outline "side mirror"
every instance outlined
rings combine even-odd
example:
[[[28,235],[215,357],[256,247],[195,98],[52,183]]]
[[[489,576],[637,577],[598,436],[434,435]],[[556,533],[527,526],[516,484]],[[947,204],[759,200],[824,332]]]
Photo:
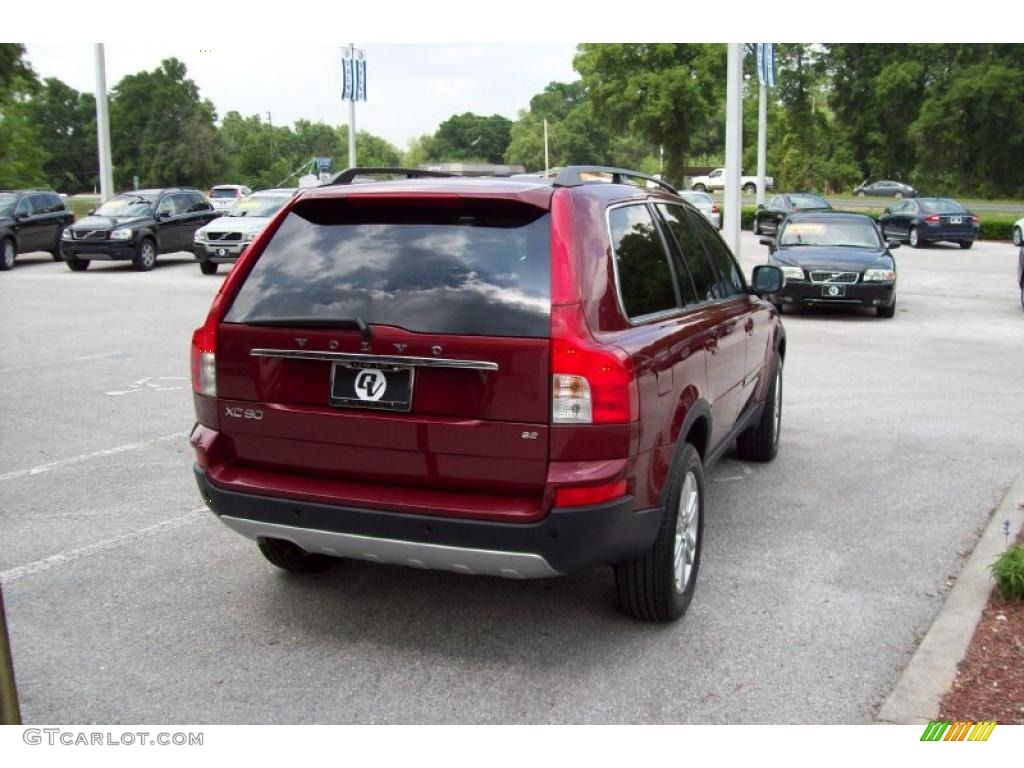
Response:
[[[888,240],[887,243],[887,249],[891,250],[899,248],[901,244],[899,240]]]
[[[892,213],[892,209],[891,207],[887,207],[884,209],[884,213],[886,214],[890,214]]]
[[[776,250],[776,242],[774,238],[770,238],[762,237],[759,241],[760,244],[768,247],[771,254]]]
[[[171,212],[167,211],[163,211],[156,214],[156,218],[158,221],[167,219],[171,218]]]
[[[94,207],[93,209],[89,209],[87,212],[87,215],[91,216],[95,214],[96,210]]]
[[[780,268],[773,265],[759,265],[754,268],[752,275],[752,290],[756,295],[764,297],[765,295],[778,293],[785,286],[785,278]]]
[[[757,204],[755,211],[756,210],[761,210],[765,209],[765,205],[762,203]]]
[[[15,213],[13,216],[13,220],[16,222],[22,221],[28,218],[28,214],[23,212],[19,213]]]

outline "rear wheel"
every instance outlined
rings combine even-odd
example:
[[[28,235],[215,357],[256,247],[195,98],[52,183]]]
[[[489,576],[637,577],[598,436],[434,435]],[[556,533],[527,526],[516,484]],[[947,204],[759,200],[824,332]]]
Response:
[[[857,198],[862,198],[866,197],[866,193],[862,191],[860,191],[856,193]]]
[[[973,245],[973,241],[959,241],[959,245],[961,249],[970,249]]]
[[[756,184],[749,183],[743,186],[743,191],[748,194],[755,194],[757,190]]]
[[[923,243],[920,239],[917,227],[911,227],[909,231],[908,240],[909,244],[914,248],[919,248],[923,246]]]
[[[904,196],[902,192],[898,192],[894,193],[894,199],[902,199]]]
[[[737,452],[743,460],[766,462],[774,459],[777,455],[782,413],[782,360],[776,356],[772,381],[769,387],[761,415],[757,422],[737,437]]]
[[[876,311],[879,318],[893,318],[896,311],[896,303],[895,299],[890,306],[877,306]]]
[[[91,262],[88,260],[84,260],[69,256],[66,260],[66,264],[71,271],[84,271],[88,269]]]
[[[213,275],[217,273],[218,269],[218,264],[213,262],[207,261],[200,261],[199,266],[202,274],[207,275]]]
[[[8,238],[3,240],[2,245],[0,245],[0,271],[6,271],[12,269],[16,256],[16,251],[13,239]]]
[[[703,183],[698,183],[693,186],[693,190],[702,192],[706,191],[706,187]]]
[[[1015,226],[1013,229],[1012,239],[1015,246],[1021,246],[1024,242],[1024,233],[1022,233],[1021,227]]]
[[[258,542],[258,547],[265,558],[271,563],[281,569],[296,573],[313,574],[323,572],[333,567],[339,563],[339,559],[324,555],[307,552],[291,542],[269,538],[260,538]]]
[[[156,247],[153,240],[146,238],[141,241],[139,245],[135,256],[133,259],[133,265],[137,271],[151,271],[155,265],[156,257]]]
[[[614,565],[619,608],[626,614],[643,621],[660,622],[674,621],[684,614],[692,599],[699,569],[702,541],[704,502],[704,476],[700,457],[693,445],[684,442],[669,477],[665,508],[659,532],[651,551],[639,558]]]
[[[762,234],[758,219],[755,215],[753,220],[752,229],[753,234],[758,235]]]

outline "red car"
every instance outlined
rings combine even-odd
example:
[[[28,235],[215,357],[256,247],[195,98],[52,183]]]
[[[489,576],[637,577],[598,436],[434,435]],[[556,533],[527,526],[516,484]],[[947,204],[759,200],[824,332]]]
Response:
[[[290,571],[317,572],[344,558],[517,578],[550,577],[604,564],[614,565],[621,608],[641,620],[668,621],[682,616],[692,597],[700,561],[707,467],[734,445],[746,460],[769,461],[778,451],[785,335],[775,307],[761,297],[779,290],[784,280],[778,267],[757,267],[752,289],[719,234],[666,183],[621,169],[572,166],[552,178],[471,179],[427,178],[326,186],[302,193],[284,207],[240,258],[192,341],[192,375],[198,421],[191,435],[201,495],[225,525],[256,541],[269,562]]]

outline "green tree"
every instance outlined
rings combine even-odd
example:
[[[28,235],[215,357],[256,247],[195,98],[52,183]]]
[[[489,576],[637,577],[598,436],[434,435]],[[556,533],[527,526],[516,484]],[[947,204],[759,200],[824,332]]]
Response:
[[[180,60],[165,59],[157,69],[126,76],[112,89],[110,102],[111,130],[115,185],[119,187],[130,186],[133,175],[139,175],[141,186],[194,185],[203,187],[219,182],[227,163],[215,124],[216,112],[212,102],[200,98],[198,87],[187,75],[187,69]]]
[[[38,78],[25,57],[25,47],[21,44],[0,44],[0,188],[14,188],[46,185],[45,165],[49,157],[42,144],[37,127],[32,120],[29,99],[39,89]]]
[[[94,96],[80,92],[56,78],[47,78],[28,103],[28,110],[37,135],[50,156],[44,166],[48,186],[68,192],[92,191],[98,182],[98,155]]]
[[[460,115],[454,115],[441,123],[431,142],[431,162],[469,162],[502,163],[509,143],[512,121],[500,115],[483,116],[467,112]]]
[[[723,121],[717,119],[724,97],[725,46],[700,44],[581,44],[573,62],[596,112],[603,115],[613,133],[634,132],[653,147],[664,147],[667,178],[680,181],[687,157],[691,152],[700,153],[719,142]]]

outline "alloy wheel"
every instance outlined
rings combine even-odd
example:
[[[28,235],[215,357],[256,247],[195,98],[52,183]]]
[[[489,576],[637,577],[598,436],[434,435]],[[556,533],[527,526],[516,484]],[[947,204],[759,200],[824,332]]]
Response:
[[[700,506],[699,491],[696,477],[692,471],[685,476],[680,495],[673,549],[674,563],[674,585],[677,592],[682,594],[686,589],[692,576],[697,549],[697,538],[699,534],[699,512]]]

